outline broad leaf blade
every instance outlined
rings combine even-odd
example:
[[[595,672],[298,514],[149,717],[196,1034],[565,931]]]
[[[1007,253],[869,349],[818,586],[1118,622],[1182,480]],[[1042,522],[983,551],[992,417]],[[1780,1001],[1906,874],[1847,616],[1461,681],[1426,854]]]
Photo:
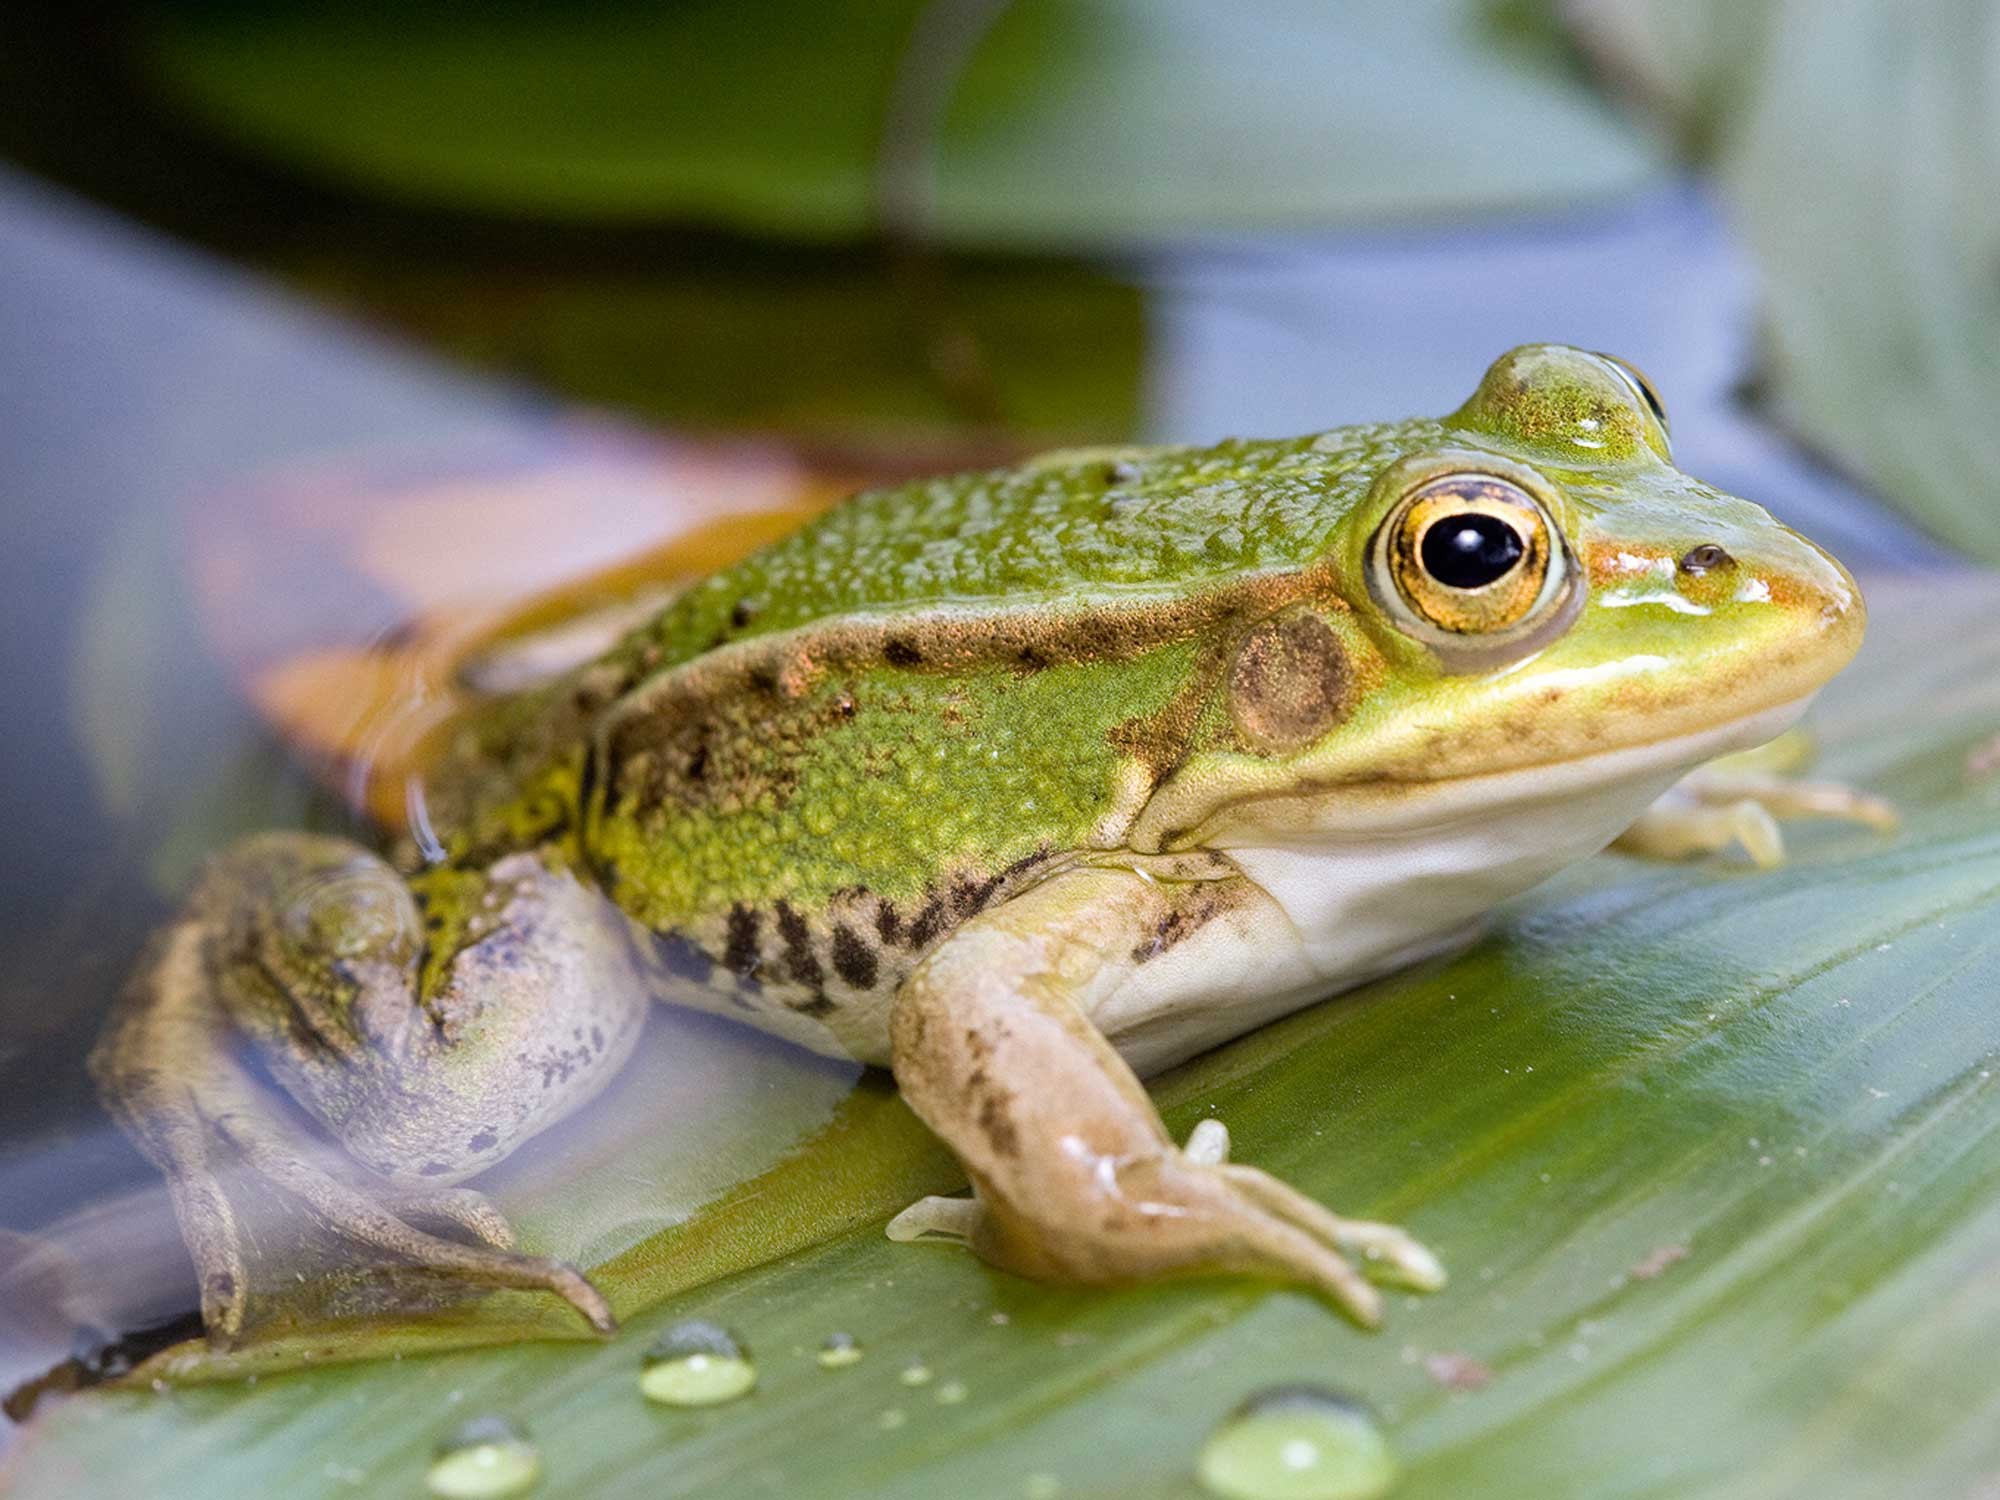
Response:
[[[38,1416],[13,1463],[19,1494],[57,1494],[65,1485],[161,1494],[337,1493],[351,1486],[414,1488],[438,1433],[466,1412],[509,1409],[533,1427],[547,1463],[541,1494],[1015,1495],[1031,1474],[1056,1474],[1066,1495],[1192,1496],[1191,1463],[1203,1430],[1252,1387],[1294,1377],[1335,1385],[1372,1401],[1408,1469],[1403,1495],[1508,1497],[1963,1493],[2000,1463],[1991,1352],[2000,1238],[2000,1063],[2000,785],[1977,752],[2000,728],[2000,642],[1991,577],[1877,593],[1872,642],[1819,715],[1832,771],[1858,776],[1902,803],[1908,825],[1895,839],[1835,828],[1796,837],[1795,863],[1768,876],[1713,862],[1668,868],[1607,856],[1520,904],[1482,946],[1259,1032],[1169,1077],[1160,1091],[1176,1129],[1211,1111],[1230,1121],[1240,1152],[1346,1211],[1403,1219],[1446,1255],[1456,1279],[1437,1297],[1393,1301],[1387,1333],[1366,1337],[1305,1296],[1216,1280],[1095,1295],[1042,1288],[988,1271],[955,1250],[888,1245],[873,1221],[803,1251],[671,1298],[607,1346],[534,1345],[268,1377],[258,1385],[82,1396]],[[699,1415],[647,1409],[635,1390],[639,1349],[658,1323],[695,1312],[735,1325],[756,1349],[764,1379],[748,1400]],[[1493,1371],[1482,1390],[1449,1391],[1425,1370],[1438,1353],[1472,1356]],[[869,1352],[851,1371],[821,1371],[809,1351],[836,1327],[857,1334]],[[916,1357],[969,1390],[957,1405],[897,1379]]]

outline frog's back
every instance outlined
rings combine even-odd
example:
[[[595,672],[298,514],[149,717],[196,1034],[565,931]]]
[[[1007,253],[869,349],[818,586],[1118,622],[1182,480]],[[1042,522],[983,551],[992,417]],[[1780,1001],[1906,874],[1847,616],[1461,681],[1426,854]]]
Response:
[[[610,658],[630,686],[604,716],[586,781],[582,847],[601,887],[655,937],[669,998],[745,1017],[823,1049],[882,1056],[889,1001],[912,965],[959,923],[1088,851],[1117,846],[1133,813],[1198,733],[1222,669],[1224,622],[1278,605],[1324,554],[1327,540],[1392,450],[1435,437],[1434,422],[1359,427],[1285,442],[1233,441],[1206,448],[1060,454],[1022,468],[949,477],[866,493],[693,589]]]
[[[1425,421],[1353,426],[1293,440],[1228,440],[1212,446],[1063,452],[1020,467],[940,477],[860,494],[783,540],[708,579],[667,610],[638,641],[662,667],[685,662],[717,645],[851,615],[1001,602],[1016,608],[1039,602],[1076,608],[1107,599],[1185,592],[1259,573],[1297,570],[1321,556],[1328,533],[1362,496],[1386,455],[1436,438],[1441,424]]]

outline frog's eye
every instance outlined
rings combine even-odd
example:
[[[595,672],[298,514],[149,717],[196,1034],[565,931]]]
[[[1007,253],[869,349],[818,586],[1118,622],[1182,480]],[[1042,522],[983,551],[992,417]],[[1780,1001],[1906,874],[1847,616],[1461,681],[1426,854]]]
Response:
[[[1663,403],[1651,380],[1634,364],[1618,356],[1600,353],[1600,357],[1606,360],[1630,385],[1633,392],[1648,409],[1663,433],[1670,433],[1670,423]]]
[[[1486,637],[1531,628],[1559,606],[1568,589],[1567,555],[1545,506],[1518,484],[1490,473],[1454,473],[1428,480],[1404,497],[1379,528],[1372,560],[1380,595],[1401,605],[1422,637],[1441,631],[1447,638]]]

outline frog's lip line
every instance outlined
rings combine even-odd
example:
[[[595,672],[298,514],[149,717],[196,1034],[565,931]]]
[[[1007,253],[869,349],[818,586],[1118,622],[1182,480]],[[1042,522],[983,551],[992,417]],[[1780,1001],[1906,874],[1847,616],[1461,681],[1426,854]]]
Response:
[[[1799,720],[1818,689],[1799,697],[1666,739],[1484,773],[1424,780],[1378,778],[1330,784],[1310,789],[1263,790],[1232,799],[1211,810],[1195,828],[1173,839],[1175,845],[1222,848],[1267,844],[1287,830],[1321,829],[1360,836],[1434,828],[1489,814],[1497,807],[1572,796],[1618,782],[1667,784],[1708,759],[1772,740]]]

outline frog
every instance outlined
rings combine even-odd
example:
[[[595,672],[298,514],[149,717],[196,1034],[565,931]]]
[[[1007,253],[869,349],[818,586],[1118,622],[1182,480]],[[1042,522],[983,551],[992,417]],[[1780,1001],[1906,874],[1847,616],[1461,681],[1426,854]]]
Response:
[[[1808,814],[1889,826],[1888,806],[1856,790],[1726,761],[1782,739],[1862,641],[1866,606],[1843,566],[1765,510],[1679,471],[1658,392],[1628,361],[1543,343],[1503,353],[1450,415],[1202,445],[1065,449],[1007,467],[868,490],[687,588],[589,658],[479,703],[450,722],[424,780],[421,828],[381,843],[292,830],[254,834],[214,854],[123,990],[90,1061],[105,1104],[166,1177],[212,1341],[237,1340],[252,1296],[232,1171],[304,1207],[324,1232],[458,1287],[546,1290],[608,1334],[614,1311],[579,1267],[528,1252],[472,1179],[593,1099],[627,1062],[655,1001],[727,1017],[819,1053],[889,1070],[908,1107],[956,1153],[972,1194],[923,1200],[888,1223],[893,1239],[954,1238],[999,1270],[1066,1285],[1119,1285],[1179,1274],[1242,1274],[1309,1288],[1365,1326],[1380,1321],[1384,1287],[1441,1288],[1443,1262],[1405,1228],[1345,1216],[1231,1154],[1226,1124],[1210,1118],[1177,1143],[1141,1080],[1309,1005],[1474,941],[1500,903],[1614,843],[1673,857],[1744,844],[1763,865],[1782,857],[1775,819]]]

